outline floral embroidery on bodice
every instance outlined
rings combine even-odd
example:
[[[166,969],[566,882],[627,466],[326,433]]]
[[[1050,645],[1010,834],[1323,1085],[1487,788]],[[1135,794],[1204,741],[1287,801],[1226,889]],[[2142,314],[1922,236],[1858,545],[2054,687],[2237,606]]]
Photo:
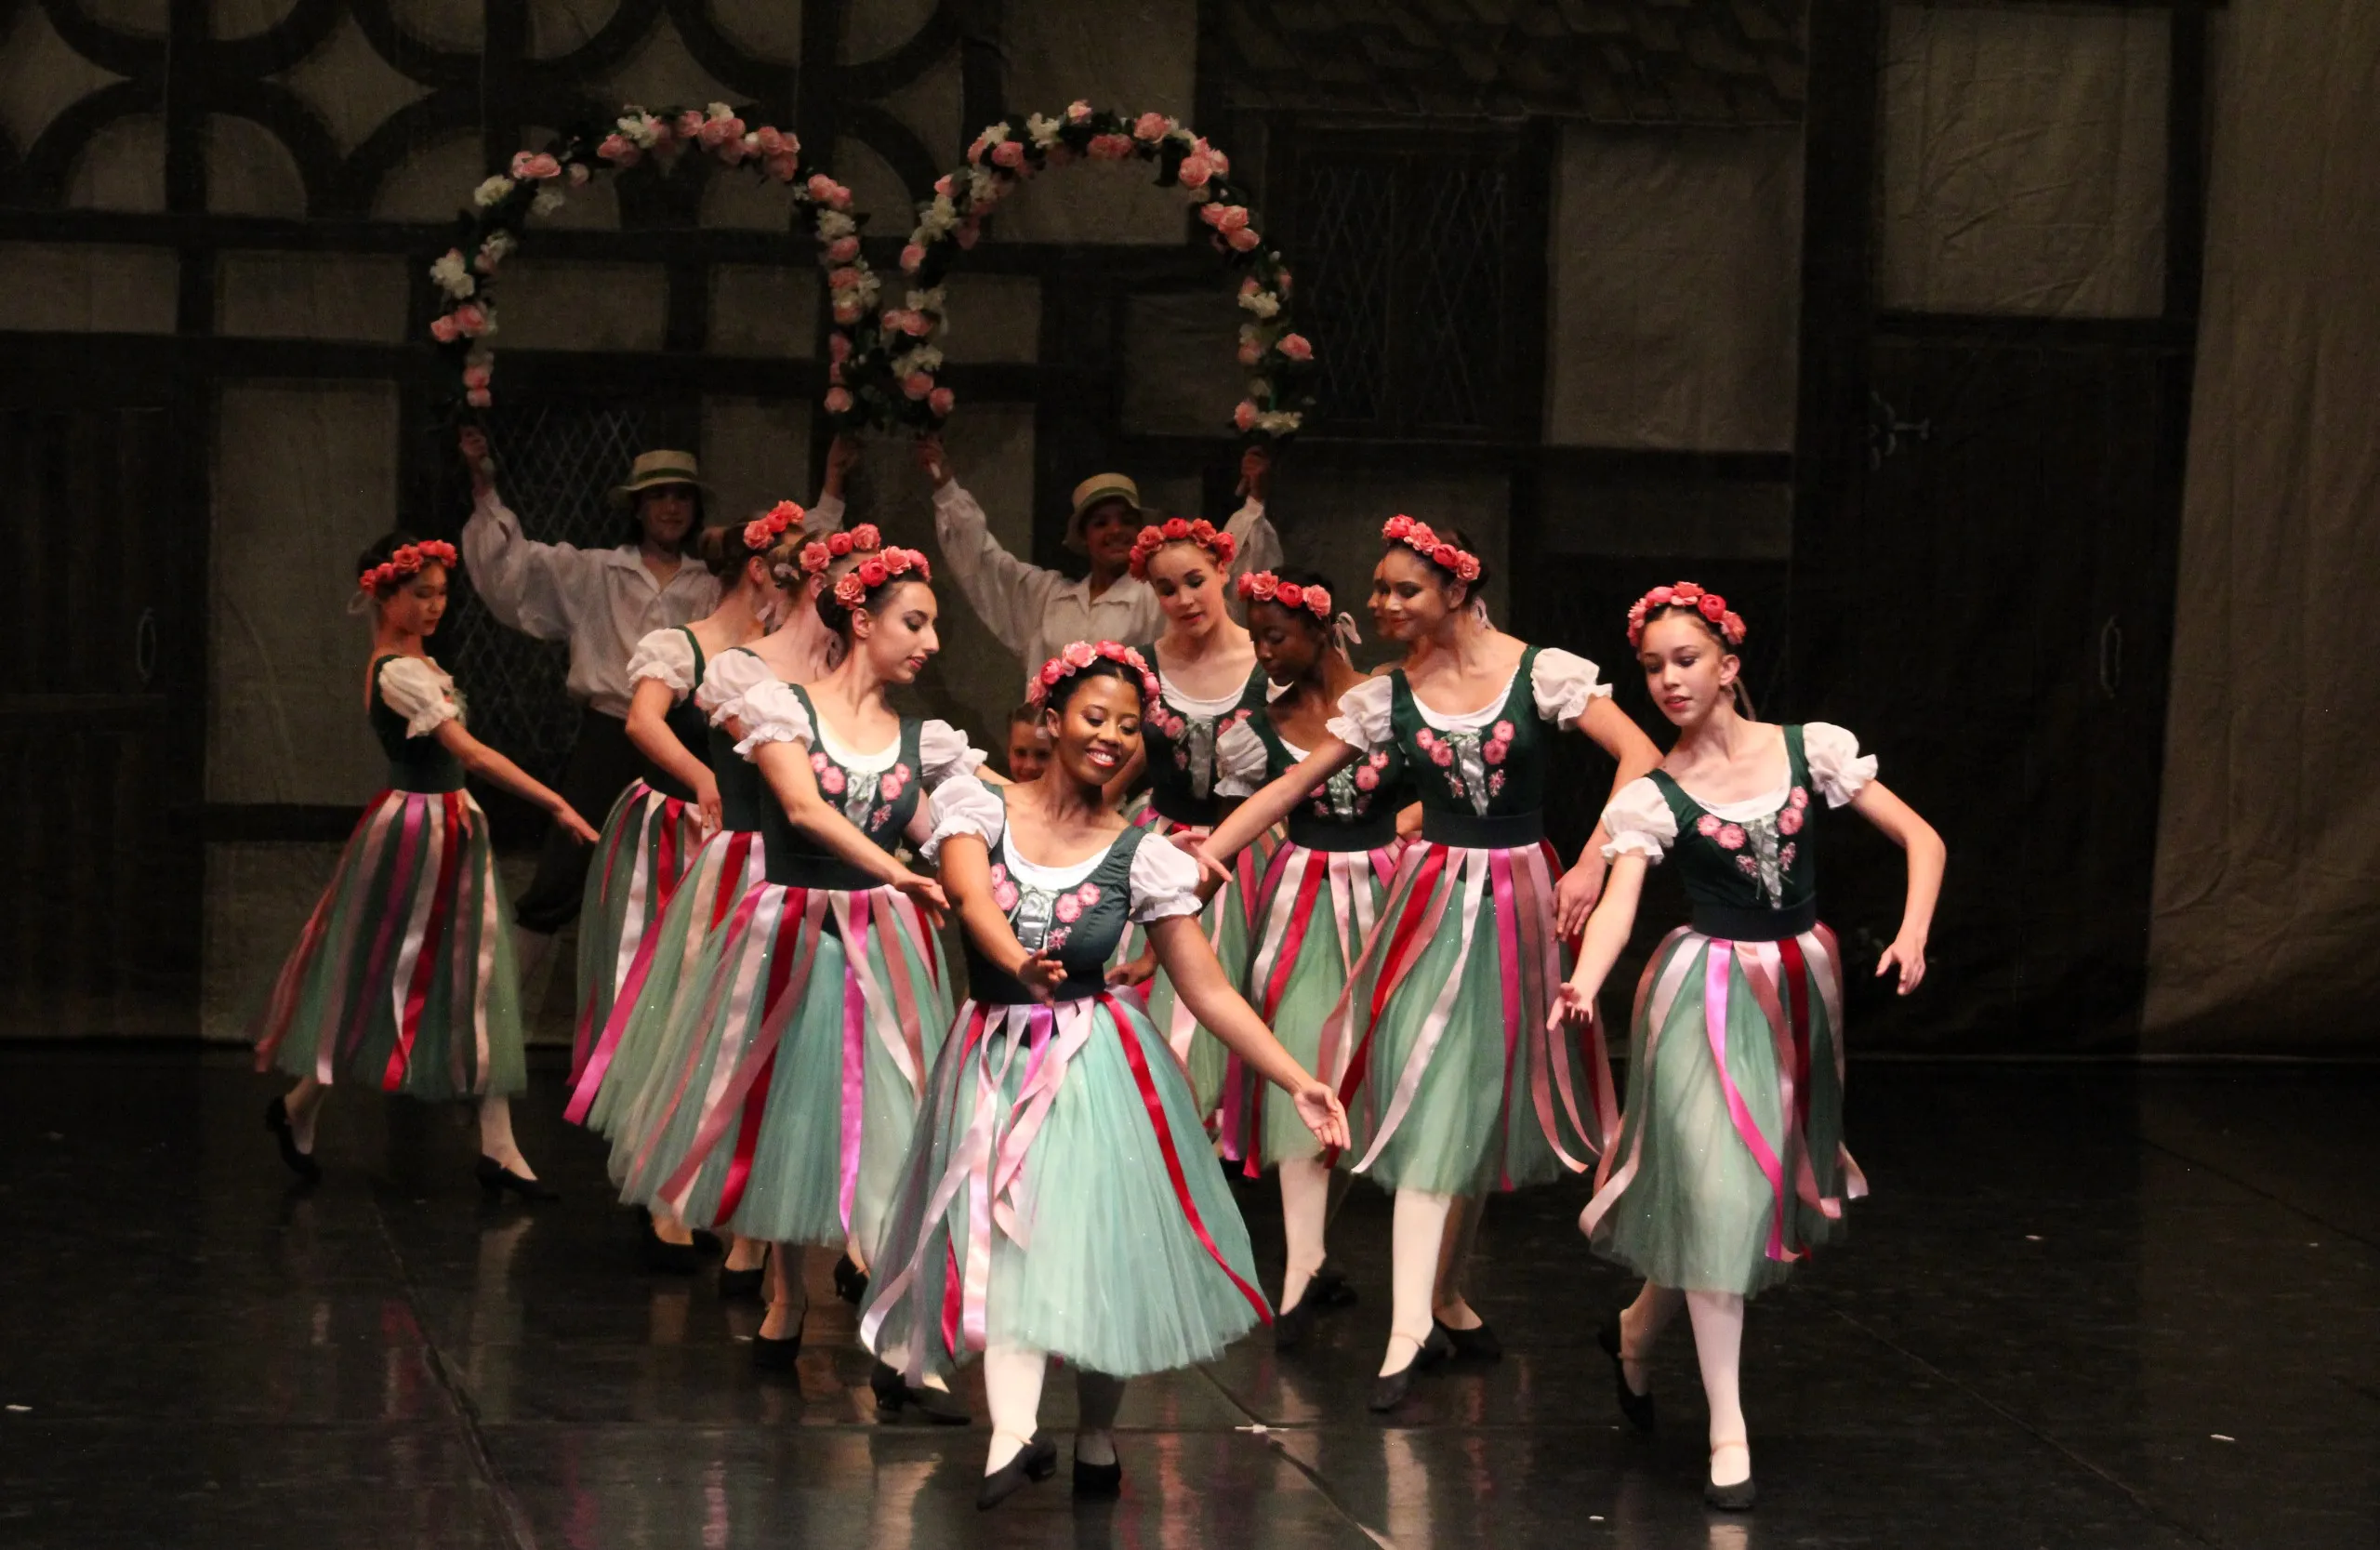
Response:
[[[1804,827],[1809,798],[1805,788],[1799,783],[1792,785],[1785,804],[1776,813],[1739,822],[1726,821],[1706,810],[1696,822],[1696,833],[1731,854],[1736,869],[1757,883],[1771,908],[1781,907],[1785,901],[1785,882],[1799,854],[1797,843],[1789,838]]]

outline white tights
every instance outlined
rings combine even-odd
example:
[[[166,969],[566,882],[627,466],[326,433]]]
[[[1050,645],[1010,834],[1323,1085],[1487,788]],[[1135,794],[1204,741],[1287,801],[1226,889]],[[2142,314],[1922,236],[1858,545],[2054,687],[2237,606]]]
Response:
[[[1748,1430],[1740,1403],[1739,1376],[1744,1300],[1740,1293],[1668,1289],[1647,1281],[1633,1303],[1621,1315],[1621,1349],[1630,1367],[1636,1367],[1681,1305],[1686,1308],[1693,1331],[1710,1418],[1708,1437],[1712,1455],[1711,1478],[1721,1486],[1738,1483],[1752,1474]],[[1629,1374],[1630,1387],[1642,1392],[1641,1372]]]
[[[494,1094],[482,1098],[478,1106],[482,1153],[524,1177],[536,1177],[520,1149],[514,1137],[509,1095]],[[284,1098],[294,1141],[299,1151],[311,1155],[323,1106],[329,1090],[315,1077],[301,1078]]]
[[[1285,1311],[1297,1306],[1326,1256],[1325,1240],[1333,1173],[1318,1158],[1284,1159],[1278,1165],[1286,1245],[1286,1271],[1278,1306]]]
[[[984,1359],[986,1400],[994,1431],[984,1473],[994,1474],[1029,1445],[1038,1428],[1038,1412],[1046,1371],[1047,1354],[1024,1346],[995,1345],[986,1349]],[[1082,1463],[1102,1465],[1116,1462],[1112,1431],[1124,1389],[1124,1380],[1077,1368],[1078,1421],[1075,1454]]]
[[[1433,1191],[1399,1189],[1395,1194],[1392,1256],[1392,1313],[1390,1337],[1381,1371],[1383,1375],[1403,1370],[1417,1357],[1437,1318],[1457,1329],[1474,1329],[1482,1321],[1469,1307],[1462,1290],[1482,1212],[1481,1201]]]

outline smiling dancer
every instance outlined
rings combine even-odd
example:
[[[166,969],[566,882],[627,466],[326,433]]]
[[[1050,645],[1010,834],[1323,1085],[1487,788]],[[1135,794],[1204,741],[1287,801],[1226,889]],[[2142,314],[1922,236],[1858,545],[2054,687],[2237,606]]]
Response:
[[[982,1352],[994,1432],[977,1504],[987,1508],[1055,1470],[1055,1447],[1038,1434],[1038,1412],[1048,1357],[1057,1355],[1077,1368],[1079,1401],[1073,1484],[1078,1497],[1114,1497],[1121,1481],[1111,1431],[1126,1378],[1210,1360],[1266,1314],[1243,1224],[1219,1172],[1206,1162],[1207,1136],[1181,1069],[1142,1010],[1106,987],[1104,967],[1130,920],[1146,923],[1167,972],[1202,1023],[1250,1066],[1293,1096],[1299,1115],[1325,1146],[1345,1143],[1345,1118],[1335,1095],[1284,1050],[1224,978],[1197,924],[1199,868],[1164,839],[1124,822],[1104,791],[1134,753],[1157,686],[1137,653],[1111,643],[1072,643],[1035,677],[1054,740],[1050,765],[1036,782],[994,789],[966,779],[938,792],[933,843],[965,928],[972,990],[937,1063],[861,1332],[872,1348],[916,1381]]]
[[[960,733],[942,722],[896,714],[886,691],[913,682],[938,647],[936,602],[923,555],[891,547],[866,554],[819,600],[818,612],[845,645],[840,666],[809,686],[760,682],[714,712],[765,778],[766,882],[746,893],[681,990],[630,1149],[627,1196],[699,1225],[780,1246],[835,1246],[864,1266],[873,1261],[888,1198],[906,1153],[925,1075],[947,1025],[951,993],[935,928],[945,903],[940,886],[903,867],[891,854],[927,792],[983,762]],[[798,1357],[806,1305],[798,1255],[779,1251],[769,1257],[769,1311],[753,1345],[757,1365],[782,1371]],[[895,1375],[878,1374],[880,1410],[916,1402],[938,1419],[964,1420],[945,1395],[907,1391]]]
[[[582,844],[597,837],[570,803],[468,734],[454,681],[428,656],[426,643],[444,615],[456,550],[391,533],[361,556],[357,610],[371,612],[375,634],[364,696],[372,726],[390,760],[389,788],[369,804],[278,978],[257,1034],[257,1064],[299,1079],[265,1114],[285,1163],[304,1180],[320,1177],[312,1148],[323,1100],[339,1077],[430,1101],[477,1099],[482,1140],[476,1177],[492,1195],[509,1190],[527,1199],[550,1199],[515,1144],[508,1099],[525,1086],[519,995],[484,815],[463,784],[468,770],[550,812],[557,825]]]
[[[1843,1199],[1865,1195],[1866,1184],[1843,1144],[1842,958],[1834,934],[1818,921],[1812,795],[1856,811],[1907,852],[1908,883],[1902,923],[1876,967],[1908,995],[1924,979],[1925,945],[1946,859],[1937,832],[1875,778],[1876,762],[1844,729],[1821,722],[1779,726],[1754,722],[1738,686],[1745,623],[1715,594],[1682,581],[1653,590],[1630,609],[1628,635],[1654,700],[1680,735],[1658,770],[1623,787],[1603,815],[1612,871],[1553,1019],[1584,1019],[1632,931],[1646,870],[1674,850],[1694,918],[1661,942],[1639,984],[1633,1013],[1628,1102],[1619,1139],[1599,1165],[1596,1193],[1580,1218],[1596,1249],[1647,1278],[1635,1302],[1599,1331],[1626,1418],[1648,1430],[1655,1415],[1643,1359],[1682,1302],[1689,1313],[1710,1413],[1707,1499],[1721,1509],[1749,1509],[1756,1497],[1738,1378],[1745,1297],[1782,1281],[1814,1246],[1841,1237]]]
[[[1239,806],[1204,846],[1214,870],[1343,770],[1381,749],[1395,749],[1413,774],[1424,813],[1421,839],[1405,852],[1382,914],[1324,1032],[1325,1071],[1339,1073],[1355,1136],[1356,1169],[1395,1192],[1390,1338],[1370,1405],[1395,1409],[1424,1363],[1448,1356],[1495,1358],[1501,1347],[1463,1295],[1464,1242],[1478,1215],[1466,1209],[1463,1233],[1448,1232],[1457,1201],[1582,1172],[1618,1120],[1598,1028],[1583,1052],[1545,1033],[1546,1016],[1562,977],[1559,934],[1590,907],[1604,873],[1601,828],[1558,886],[1541,820],[1554,731],[1578,729],[1620,762],[1616,789],[1658,762],[1654,747],[1613,704],[1593,662],[1496,631],[1474,603],[1488,572],[1464,537],[1396,516],[1382,528],[1386,550],[1374,573],[1371,605],[1380,633],[1408,647],[1405,666],[1350,689],[1308,758]]]

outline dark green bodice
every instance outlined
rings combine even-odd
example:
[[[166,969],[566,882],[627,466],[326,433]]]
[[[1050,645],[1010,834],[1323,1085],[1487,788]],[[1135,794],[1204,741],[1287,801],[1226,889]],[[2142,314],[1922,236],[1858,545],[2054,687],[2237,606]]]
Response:
[[[426,793],[456,792],[464,788],[465,774],[461,762],[432,735],[408,736],[406,717],[389,705],[382,693],[380,676],[387,664],[400,658],[393,654],[377,658],[372,665],[372,692],[369,709],[370,723],[390,762],[389,783],[391,789]]]
[[[1797,935],[1817,923],[1814,834],[1806,827],[1814,807],[1801,725],[1783,728],[1790,770],[1788,794],[1776,813],[1746,821],[1725,820],[1706,810],[1664,772],[1656,770],[1650,777],[1666,801],[1678,828],[1673,852],[1693,912],[1694,928],[1704,935],[1726,940],[1768,941]]]
[[[1392,729],[1424,811],[1424,840],[1468,848],[1510,849],[1537,843],[1541,837],[1550,731],[1536,710],[1532,679],[1540,648],[1529,645],[1523,654],[1498,717],[1478,730],[1443,733],[1427,723],[1402,669],[1392,671]]]
[[[691,628],[681,626],[678,630],[685,635],[694,655],[693,686],[666,712],[665,722],[683,748],[698,761],[708,758],[709,732],[706,716],[694,703],[694,692],[698,690],[707,665],[701,644]],[[668,797],[690,801],[694,794],[648,758],[642,761],[644,780],[648,786]]]
[[[1211,828],[1224,816],[1223,802],[1213,794],[1219,775],[1215,749],[1219,734],[1231,721],[1253,718],[1266,705],[1266,678],[1260,665],[1250,674],[1233,708],[1221,718],[1188,718],[1160,698],[1156,713],[1144,721],[1143,728],[1152,807],[1164,818],[1176,823]],[[1154,643],[1138,648],[1163,683],[1164,677]]]
[[[706,755],[721,796],[722,829],[746,833],[761,829],[766,810],[774,804],[756,766],[735,752],[736,739],[721,727],[706,727]]]
[[[1407,759],[1402,745],[1394,744],[1361,756],[1293,808],[1286,823],[1289,841],[1308,849],[1330,852],[1366,852],[1384,847],[1395,841],[1396,814],[1411,798]],[[1250,726],[1263,743],[1267,756],[1266,781],[1278,778],[1300,761],[1273,722],[1269,707],[1251,719]]]
[[[1020,942],[1030,951],[1050,951],[1062,962],[1067,976],[1056,992],[1059,1000],[1078,1000],[1096,995],[1106,987],[1105,968],[1129,927],[1130,878],[1134,857],[1149,831],[1128,826],[1084,880],[1055,894],[1021,882],[1012,876],[1008,832],[992,851],[990,874],[995,901],[1001,907]],[[965,947],[971,993],[976,1000],[998,1004],[1022,1004],[1036,998],[1019,982],[984,959],[971,936]]]
[[[924,789],[918,776],[922,718],[901,717],[900,744],[893,766],[875,775],[854,774],[828,755],[818,714],[807,693],[799,685],[788,685],[813,726],[809,758],[821,795],[888,854],[896,849]],[[878,880],[829,852],[821,842],[793,824],[779,802],[763,790],[761,815],[768,881],[784,885],[862,892],[879,886]]]

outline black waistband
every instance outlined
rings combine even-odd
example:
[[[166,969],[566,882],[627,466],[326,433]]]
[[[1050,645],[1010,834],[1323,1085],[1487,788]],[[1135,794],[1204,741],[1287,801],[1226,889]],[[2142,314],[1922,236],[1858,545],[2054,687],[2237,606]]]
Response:
[[[1812,929],[1818,922],[1817,900],[1813,898],[1776,909],[1695,904],[1691,918],[1693,929],[1704,936],[1723,940],[1760,942],[1790,939]]]
[[[1222,800],[1210,797],[1202,801],[1186,792],[1180,792],[1164,786],[1157,786],[1151,788],[1151,808],[1161,817],[1170,823],[1210,828],[1221,822],[1223,815]]]
[[[1395,810],[1379,812],[1353,821],[1328,819],[1302,807],[1293,811],[1285,824],[1289,842],[1314,851],[1329,853],[1371,852],[1393,843],[1396,835]]]
[[[776,846],[766,849],[767,881],[785,886],[848,892],[868,892],[882,885],[875,876],[838,857],[808,854],[783,854]]]
[[[1516,850],[1538,844],[1545,836],[1541,812],[1486,816],[1424,808],[1422,838],[1427,842],[1457,848],[1488,850]]]
[[[641,777],[647,786],[666,797],[682,801],[694,801],[694,792],[663,769],[648,761],[645,765]]]
[[[388,775],[388,786],[390,790],[409,794],[435,795],[457,792],[465,789],[464,773],[458,764],[443,771],[436,769],[417,770],[392,762]]]

